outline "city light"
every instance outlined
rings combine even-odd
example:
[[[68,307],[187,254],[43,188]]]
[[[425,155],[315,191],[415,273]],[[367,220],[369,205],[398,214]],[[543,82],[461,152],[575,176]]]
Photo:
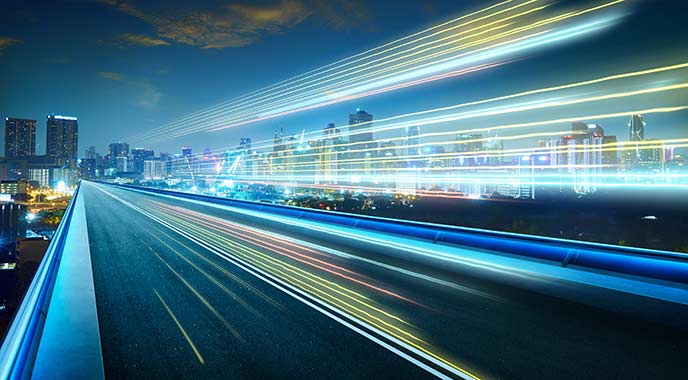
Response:
[[[688,115],[688,72],[686,7],[681,1],[573,0],[408,1],[316,0],[168,1],[102,0],[93,2],[4,2],[0,33],[0,71],[3,82],[4,151],[0,165],[0,380],[34,378],[316,378],[428,378],[473,380],[511,378],[684,378],[688,347]]]

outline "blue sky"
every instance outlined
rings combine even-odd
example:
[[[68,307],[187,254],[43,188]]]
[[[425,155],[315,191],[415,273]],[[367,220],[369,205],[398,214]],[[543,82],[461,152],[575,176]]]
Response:
[[[440,22],[485,4],[478,1],[430,1],[334,0],[326,2],[311,0],[174,2],[104,0],[100,1],[3,2],[0,9],[5,19],[0,25],[0,116],[39,119],[39,152],[44,151],[45,114],[56,113],[80,117],[80,151],[93,144],[103,154],[109,142],[123,140],[142,130],[153,128],[182,116]],[[152,145],[156,151],[176,151],[180,145],[192,145],[195,150],[235,145],[243,135],[258,140],[268,138],[276,128],[284,127],[288,133],[317,129],[329,122],[345,125],[348,113],[359,107],[381,117],[447,105],[596,76],[688,60],[688,30],[679,1],[631,1],[632,12],[621,23],[595,37],[535,53],[515,63],[468,76],[355,101],[217,133],[202,133]],[[685,112],[647,121],[651,125],[661,125],[656,137],[686,136]],[[624,125],[610,126],[612,132],[622,134]]]

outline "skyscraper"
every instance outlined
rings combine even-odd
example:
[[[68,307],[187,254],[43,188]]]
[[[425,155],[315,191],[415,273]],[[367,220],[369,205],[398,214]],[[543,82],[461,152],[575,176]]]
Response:
[[[183,146],[181,149],[182,153],[182,157],[186,157],[187,158],[192,156],[192,148],[187,146]]]
[[[137,173],[143,173],[144,169],[144,162],[147,160],[151,160],[154,156],[154,151],[150,149],[140,148],[136,148],[131,150],[131,166],[130,170]]]
[[[75,117],[62,116],[52,114],[47,116],[47,138],[46,155],[55,159],[59,166],[71,168],[76,168],[78,156],[78,119]]]
[[[109,168],[117,168],[117,159],[120,157],[127,157],[129,154],[129,144],[121,142],[114,142],[109,145],[108,158],[108,164]]]
[[[643,120],[641,115],[636,114],[631,116],[628,126],[629,128],[629,140],[633,142],[645,141],[645,123]]]
[[[423,161],[417,160],[413,158],[421,155],[421,147],[419,147],[419,141],[420,127],[416,126],[409,126],[411,127],[406,127],[404,145],[406,148],[403,154],[407,154],[406,162],[407,160],[407,166],[412,167],[416,167]]]
[[[5,159],[18,159],[27,158],[35,155],[36,141],[36,120],[12,118],[6,118],[5,128]]]
[[[358,109],[357,112],[349,115],[349,143],[353,144],[347,148],[351,151],[348,155],[349,163],[349,168],[353,170],[350,174],[357,176],[361,174],[370,174],[371,162],[376,155],[377,151],[365,151],[369,149],[374,149],[376,145],[373,140],[372,124],[373,116],[362,110]]]
[[[627,160],[630,167],[635,167],[642,162],[647,161],[646,152],[641,144],[645,139],[645,123],[643,120],[641,115],[636,114],[631,116],[628,126],[629,130],[629,140],[636,143],[635,149],[631,151],[629,150],[627,154],[632,155]]]
[[[404,145],[407,147],[406,155],[411,156],[415,156],[420,155],[421,151],[420,147],[418,147],[419,141],[420,127],[416,126],[412,126],[410,127],[406,127],[406,136]]]
[[[351,143],[365,143],[373,140],[373,135],[372,131],[368,131],[359,133],[360,131],[369,130],[372,126],[373,115],[369,114],[365,111],[358,109],[357,112],[349,115],[349,134],[350,132],[349,141]]]
[[[244,153],[244,154],[248,154],[251,149],[251,145],[252,141],[251,138],[241,138],[239,143],[238,150]]]
[[[483,151],[483,134],[459,134],[456,138],[456,143],[454,146],[454,152],[463,154],[458,156],[455,165],[460,166],[475,166],[479,165],[477,152]],[[484,165],[486,162],[482,162]]]

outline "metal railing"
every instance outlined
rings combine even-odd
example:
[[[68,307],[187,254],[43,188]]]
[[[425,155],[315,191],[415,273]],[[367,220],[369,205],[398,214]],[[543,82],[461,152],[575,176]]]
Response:
[[[322,210],[241,200],[130,185],[114,185],[119,187],[130,188],[156,193],[172,195],[183,198],[202,200],[213,203],[293,217],[299,219],[316,221],[366,230],[392,234],[440,243],[473,247],[530,258],[546,260],[563,267],[573,266],[666,281],[688,284],[688,254],[682,253],[570,240],[472,228],[436,224]]]
[[[64,247],[65,240],[79,190],[78,186],[71,200],[66,209],[33,279],[18,309],[13,318],[0,349],[0,379],[23,379],[30,378],[47,314]]]

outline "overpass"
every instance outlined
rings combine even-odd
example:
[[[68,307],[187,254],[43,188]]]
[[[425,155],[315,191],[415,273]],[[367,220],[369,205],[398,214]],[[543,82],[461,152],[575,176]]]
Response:
[[[405,378],[675,378],[684,372],[688,350],[688,258],[682,254],[568,241],[318,211],[82,181],[74,197],[4,341],[0,354],[1,378]]]

